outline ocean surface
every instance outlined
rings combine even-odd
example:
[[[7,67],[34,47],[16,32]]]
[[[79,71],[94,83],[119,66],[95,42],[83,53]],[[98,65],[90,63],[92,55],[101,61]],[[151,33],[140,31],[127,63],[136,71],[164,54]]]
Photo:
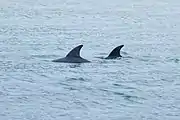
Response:
[[[0,120],[180,120],[180,0],[107,0],[105,1],[99,0],[0,0]],[[81,51],[82,57],[91,61],[91,63],[79,64],[74,64],[54,63],[52,60],[63,57],[73,48],[80,44],[84,45]],[[121,52],[122,58],[113,60],[98,59],[101,57],[106,57],[112,49],[121,44],[125,45]]]

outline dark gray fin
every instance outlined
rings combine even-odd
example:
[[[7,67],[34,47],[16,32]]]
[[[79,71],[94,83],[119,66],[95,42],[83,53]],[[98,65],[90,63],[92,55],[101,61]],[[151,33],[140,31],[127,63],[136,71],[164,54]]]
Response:
[[[104,58],[107,59],[114,59],[118,57],[122,57],[120,54],[120,52],[121,48],[125,45],[121,45],[119,46],[118,46],[112,50],[108,57]]]
[[[80,57],[80,51],[83,46],[84,45],[80,45],[76,47],[71,50],[66,56],[67,57]]]

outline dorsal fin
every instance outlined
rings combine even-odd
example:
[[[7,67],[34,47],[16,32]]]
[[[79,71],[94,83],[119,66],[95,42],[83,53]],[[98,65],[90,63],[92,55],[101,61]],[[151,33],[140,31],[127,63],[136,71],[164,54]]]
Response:
[[[108,57],[106,58],[112,58],[113,59],[114,58],[121,57],[120,52],[121,48],[125,45],[122,45],[118,46],[112,50]]]
[[[80,51],[83,46],[84,45],[80,45],[76,47],[71,50],[66,56],[67,57],[80,57]]]

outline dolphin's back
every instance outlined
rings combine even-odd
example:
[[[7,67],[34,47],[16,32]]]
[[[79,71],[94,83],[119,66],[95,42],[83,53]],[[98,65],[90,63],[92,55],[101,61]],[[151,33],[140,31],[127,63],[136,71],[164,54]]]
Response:
[[[76,47],[71,50],[66,56],[66,57],[54,60],[53,61],[53,62],[57,62],[70,63],[84,63],[91,62],[85,59],[80,56],[80,51],[83,46],[84,45],[80,45]]]

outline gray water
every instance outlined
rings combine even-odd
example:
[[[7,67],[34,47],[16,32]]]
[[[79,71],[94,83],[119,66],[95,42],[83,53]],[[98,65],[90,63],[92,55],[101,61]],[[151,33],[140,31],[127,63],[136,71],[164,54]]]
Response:
[[[0,3],[0,120],[180,120],[180,114],[180,36],[180,0],[128,0],[124,1],[118,0],[109,0],[105,1],[91,0],[1,0]],[[81,56],[91,61],[91,63],[81,64],[73,64],[53,63],[51,60],[63,57],[73,48],[80,44],[84,45],[81,52]],[[97,57],[106,57],[113,48],[121,44],[125,45],[121,52],[123,58],[115,60],[106,60],[100,59]]]

